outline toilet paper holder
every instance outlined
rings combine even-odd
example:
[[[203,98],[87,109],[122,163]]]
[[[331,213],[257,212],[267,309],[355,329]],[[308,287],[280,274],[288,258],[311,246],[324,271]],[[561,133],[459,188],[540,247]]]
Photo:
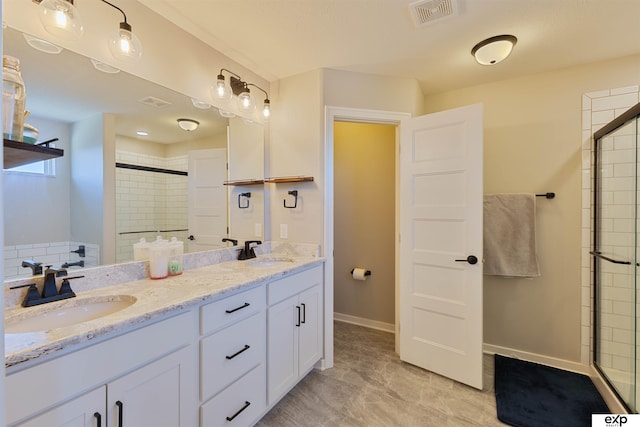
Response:
[[[372,274],[370,270],[366,270],[364,274],[366,276],[371,276],[371,274]],[[350,273],[351,274],[353,274],[355,270],[356,269],[352,269]]]

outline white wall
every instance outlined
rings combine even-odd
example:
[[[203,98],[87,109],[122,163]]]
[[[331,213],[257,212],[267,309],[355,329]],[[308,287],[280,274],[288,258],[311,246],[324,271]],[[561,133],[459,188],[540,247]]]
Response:
[[[70,160],[68,155],[54,159],[56,172],[55,176],[51,177],[10,172],[4,172],[3,193],[3,201],[5,220],[12,225],[5,228],[5,245],[17,245],[36,242],[52,242],[69,240],[70,230],[70,197],[69,190],[70,174],[69,170]],[[69,124],[34,117],[30,117],[28,121],[40,130],[40,142],[57,137],[56,147],[69,152],[71,131]],[[56,223],[56,227],[50,227],[52,223]]]
[[[415,115],[421,112],[424,99],[416,80],[364,74],[325,69],[313,71],[281,80],[274,87],[274,105],[279,106],[272,116],[270,127],[268,170],[269,176],[305,175],[314,177],[314,183],[290,184],[271,184],[271,231],[273,240],[280,240],[280,224],[288,225],[288,239],[297,242],[320,243],[324,242],[324,147],[324,106],[344,107],[397,112],[407,112]],[[288,191],[293,189],[299,190],[300,209],[284,209],[282,205]]]
[[[588,363],[582,344],[587,338],[581,325],[584,312],[583,306],[581,237],[582,199],[582,94],[604,88],[636,85],[639,79],[640,55],[487,84],[425,97],[426,112],[438,111],[479,102],[484,104],[485,130],[484,193],[523,192],[557,192],[554,200],[538,199],[537,216],[538,250],[542,276],[532,280],[499,278],[485,275],[484,286],[484,341],[499,348],[523,351],[576,362]]]

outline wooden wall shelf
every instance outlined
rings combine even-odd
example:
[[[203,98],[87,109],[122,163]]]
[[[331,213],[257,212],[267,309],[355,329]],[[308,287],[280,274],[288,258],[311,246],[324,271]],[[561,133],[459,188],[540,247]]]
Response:
[[[4,169],[7,169],[36,162],[63,156],[64,150],[56,148],[49,148],[45,147],[12,140],[4,139]]]
[[[238,185],[238,186],[245,185],[243,186],[250,185],[259,185],[264,184],[265,180],[255,179],[248,180],[250,179],[247,180],[240,180],[226,181],[222,184],[225,185],[229,185],[233,186]]]
[[[310,176],[293,176],[291,177],[275,177],[265,178],[264,182],[271,183],[283,183],[304,182],[310,182],[314,181],[314,177]]]

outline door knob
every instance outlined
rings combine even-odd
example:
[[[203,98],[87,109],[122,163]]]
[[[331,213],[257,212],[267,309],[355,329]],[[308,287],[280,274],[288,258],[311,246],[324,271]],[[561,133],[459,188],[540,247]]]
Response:
[[[473,255],[469,255],[466,259],[458,259],[454,261],[459,262],[466,262],[472,265],[476,264],[478,262],[478,258],[477,257]]]
[[[193,240],[191,241],[195,240],[195,237],[193,235],[189,235],[188,238],[188,240]]]

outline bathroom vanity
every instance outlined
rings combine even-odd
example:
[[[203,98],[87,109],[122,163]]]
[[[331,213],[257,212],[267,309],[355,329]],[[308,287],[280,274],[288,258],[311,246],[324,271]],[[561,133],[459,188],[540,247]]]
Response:
[[[78,300],[89,298],[136,298],[135,303],[121,310],[90,321],[50,330],[5,335],[6,393],[6,426],[184,426],[253,425],[323,358],[323,259],[316,257],[273,258],[266,255],[248,261],[230,261],[186,271],[180,276],[162,280],[137,280],[78,293]],[[39,309],[18,307],[6,310],[7,323],[20,312]]]

